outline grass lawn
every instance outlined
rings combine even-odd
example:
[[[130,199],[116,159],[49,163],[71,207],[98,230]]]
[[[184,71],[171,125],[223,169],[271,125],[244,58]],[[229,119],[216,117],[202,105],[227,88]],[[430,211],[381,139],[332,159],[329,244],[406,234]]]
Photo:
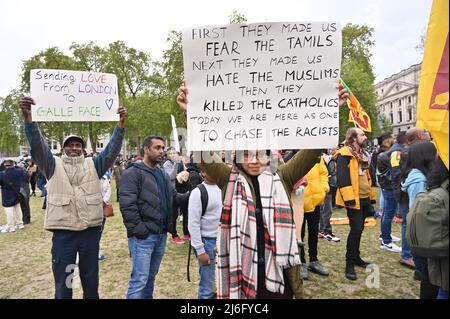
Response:
[[[399,264],[400,254],[380,250],[378,238],[380,230],[380,221],[378,218],[376,227],[365,228],[361,242],[361,257],[374,263],[375,267],[371,273],[357,267],[358,280],[353,282],[346,279],[344,275],[346,238],[349,231],[349,225],[335,225],[332,230],[341,238],[341,242],[336,243],[319,240],[319,259],[330,271],[330,277],[321,277],[311,273],[309,280],[305,282],[305,296],[310,299],[325,298],[354,299],[412,299],[419,298],[419,282],[413,280],[413,271]],[[51,232],[43,229],[44,212],[41,208],[43,200],[39,197],[32,197],[30,202],[32,213],[32,222],[23,229],[14,233],[0,234],[0,298],[53,298],[54,285],[51,267]],[[108,258],[100,264],[100,298],[125,298],[131,269],[126,233],[118,207],[118,203],[113,201],[115,216],[108,219],[102,237],[100,251]],[[168,242],[165,255],[156,280],[154,298],[165,298],[196,299],[198,283],[198,271],[196,258],[191,255],[191,283],[186,280],[187,244],[177,245]],[[74,298],[81,298],[83,293],[78,278],[74,276]],[[393,234],[401,237],[400,224],[393,223]],[[333,217],[345,217],[345,209],[333,212]],[[6,217],[3,211],[0,215],[0,225],[6,224]],[[180,230],[182,223],[177,223]]]

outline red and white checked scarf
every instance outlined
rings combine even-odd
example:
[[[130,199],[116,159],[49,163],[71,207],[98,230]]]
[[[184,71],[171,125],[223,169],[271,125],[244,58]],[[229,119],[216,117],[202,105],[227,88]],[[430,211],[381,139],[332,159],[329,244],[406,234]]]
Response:
[[[257,252],[257,228],[255,214],[255,203],[252,197],[251,189],[246,179],[233,167],[230,177],[225,196],[218,241],[218,259],[216,271],[217,285],[217,297],[223,299],[249,299],[256,298],[257,286],[258,257]],[[264,227],[265,280],[266,290],[277,293],[284,293],[285,285],[283,277],[283,268],[288,268],[300,263],[295,234],[295,227],[287,194],[278,174],[273,175],[269,172],[263,172],[258,178],[260,189]]]

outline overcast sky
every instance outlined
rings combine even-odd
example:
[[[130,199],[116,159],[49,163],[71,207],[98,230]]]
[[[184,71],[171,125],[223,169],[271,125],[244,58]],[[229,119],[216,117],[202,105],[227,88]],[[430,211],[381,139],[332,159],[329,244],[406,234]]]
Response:
[[[175,0],[160,0],[150,1],[128,0],[124,1],[110,0],[0,0],[0,72],[0,97],[4,97],[13,89],[19,88],[22,62],[51,46],[56,46],[69,55],[69,47],[72,42],[82,44],[95,41],[102,46],[121,39],[129,46],[150,53],[153,59],[160,59],[163,51],[167,48],[166,38],[170,30],[179,30],[191,26],[227,24],[233,9],[245,15],[250,23],[264,22],[337,21],[343,26],[348,23],[357,24],[366,24],[375,29],[373,56],[371,62],[374,67],[377,82],[414,64],[421,62],[422,56],[414,47],[420,43],[420,35],[426,31],[432,0],[193,0],[189,1]]]

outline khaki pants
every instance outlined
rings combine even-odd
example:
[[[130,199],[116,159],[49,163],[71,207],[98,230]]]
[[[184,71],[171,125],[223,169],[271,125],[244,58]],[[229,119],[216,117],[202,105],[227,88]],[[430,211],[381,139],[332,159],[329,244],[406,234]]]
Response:
[[[16,227],[14,226],[18,225],[23,225],[23,220],[22,211],[20,206],[20,202],[15,205],[10,207],[4,207],[6,213],[7,219],[7,226],[10,228]]]

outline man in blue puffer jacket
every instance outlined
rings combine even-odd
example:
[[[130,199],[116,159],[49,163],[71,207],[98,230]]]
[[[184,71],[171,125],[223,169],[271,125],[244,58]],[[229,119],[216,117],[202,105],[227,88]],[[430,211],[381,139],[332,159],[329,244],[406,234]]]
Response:
[[[164,140],[157,136],[147,136],[143,142],[144,158],[142,163],[133,163],[122,175],[119,188],[119,198],[120,208],[127,231],[129,248],[132,261],[132,271],[127,295],[127,299],[151,299],[153,296],[154,282],[165,251],[167,237],[167,233],[171,226],[170,212],[172,211],[174,200],[179,201],[186,200],[190,193],[178,195],[171,183],[169,175],[160,167],[164,154]]]

